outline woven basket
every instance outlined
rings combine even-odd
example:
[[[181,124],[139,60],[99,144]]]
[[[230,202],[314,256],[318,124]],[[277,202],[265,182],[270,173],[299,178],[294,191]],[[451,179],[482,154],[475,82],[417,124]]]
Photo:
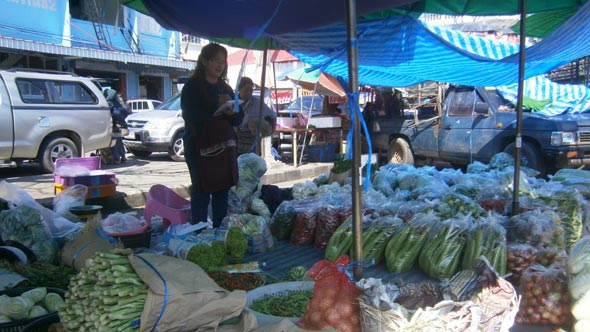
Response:
[[[361,327],[363,332],[508,332],[513,323],[519,307],[519,298],[513,286],[504,279],[499,278],[497,287],[485,289],[476,297],[469,301],[458,302],[450,301],[442,301],[431,307],[418,309],[409,320],[407,313],[402,307],[387,311],[383,311],[360,299]]]

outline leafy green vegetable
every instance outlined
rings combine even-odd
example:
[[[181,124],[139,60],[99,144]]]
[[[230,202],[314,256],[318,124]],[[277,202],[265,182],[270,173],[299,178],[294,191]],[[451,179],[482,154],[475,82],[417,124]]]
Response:
[[[214,257],[218,257],[218,263],[217,261],[215,267],[223,266],[228,264],[226,250],[227,250],[224,242],[220,240],[217,240],[212,242],[211,247],[214,254]]]
[[[241,263],[248,249],[248,243],[242,231],[239,227],[229,227],[226,242],[227,252],[232,259],[234,263]]]
[[[21,320],[27,318],[30,310],[34,304],[30,299],[20,296],[12,297],[4,301],[0,306],[0,315],[4,315],[8,317],[13,320]]]
[[[58,294],[49,292],[45,297],[42,302],[43,305],[49,312],[58,311],[64,303],[64,302],[63,298]]]
[[[34,305],[30,310],[27,318],[34,318],[42,316],[48,314],[48,311],[43,307],[39,305]]]
[[[205,271],[211,271],[215,266],[219,260],[216,256],[211,246],[207,243],[200,243],[192,246],[187,253],[186,258],[189,261],[198,265]]]
[[[12,321],[9,317],[4,315],[0,315],[0,324],[7,323],[13,322]]]
[[[288,280],[295,281],[303,281],[307,274],[307,269],[303,266],[297,266],[292,268],[291,268],[288,273]]]
[[[303,317],[305,314],[306,308],[313,295],[313,291],[291,291],[284,294],[268,295],[262,298],[253,301],[250,307],[253,310],[263,314],[282,317]]]
[[[43,287],[38,287],[33,289],[32,289],[21,294],[22,297],[29,298],[33,303],[37,303],[44,299],[47,294],[47,288]]]

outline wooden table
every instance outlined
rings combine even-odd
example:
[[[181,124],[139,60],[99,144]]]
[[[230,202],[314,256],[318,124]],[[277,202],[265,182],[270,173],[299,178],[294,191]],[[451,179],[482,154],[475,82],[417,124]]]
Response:
[[[327,130],[340,129],[340,133],[339,146],[343,145],[342,144],[342,128],[297,128],[279,127],[281,128],[276,128],[275,132],[282,133],[291,134],[292,156],[293,154],[293,166],[296,167],[298,166],[297,152],[298,150],[298,134],[301,133],[312,133],[312,134],[316,131]]]

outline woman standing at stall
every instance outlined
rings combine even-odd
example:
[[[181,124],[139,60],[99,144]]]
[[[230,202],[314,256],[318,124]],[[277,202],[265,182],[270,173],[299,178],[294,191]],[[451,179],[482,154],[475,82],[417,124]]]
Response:
[[[210,201],[212,206],[212,219],[214,227],[219,227],[227,213],[229,189],[237,183],[238,176],[237,153],[237,139],[233,126],[239,125],[243,118],[243,112],[234,112],[233,105],[226,104],[233,99],[233,91],[227,82],[227,50],[218,44],[211,43],[205,46],[200,53],[194,73],[182,89],[181,102],[182,114],[185,121],[185,133],[183,138],[185,157],[191,179],[191,195],[192,223],[204,222],[208,220],[208,208]]]

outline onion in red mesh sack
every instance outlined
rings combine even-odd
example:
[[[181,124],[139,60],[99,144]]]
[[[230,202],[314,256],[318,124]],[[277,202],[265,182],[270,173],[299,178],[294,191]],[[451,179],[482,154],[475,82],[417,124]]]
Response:
[[[314,287],[314,294],[308,305],[305,315],[297,322],[298,326],[304,329],[315,330],[330,328],[334,328],[341,332],[360,332],[360,311],[357,297],[358,298],[360,292],[355,283],[348,279],[347,274],[341,270],[349,264],[349,257],[343,254],[333,263],[326,260],[322,260],[315,263],[308,272],[308,276],[316,281]]]

